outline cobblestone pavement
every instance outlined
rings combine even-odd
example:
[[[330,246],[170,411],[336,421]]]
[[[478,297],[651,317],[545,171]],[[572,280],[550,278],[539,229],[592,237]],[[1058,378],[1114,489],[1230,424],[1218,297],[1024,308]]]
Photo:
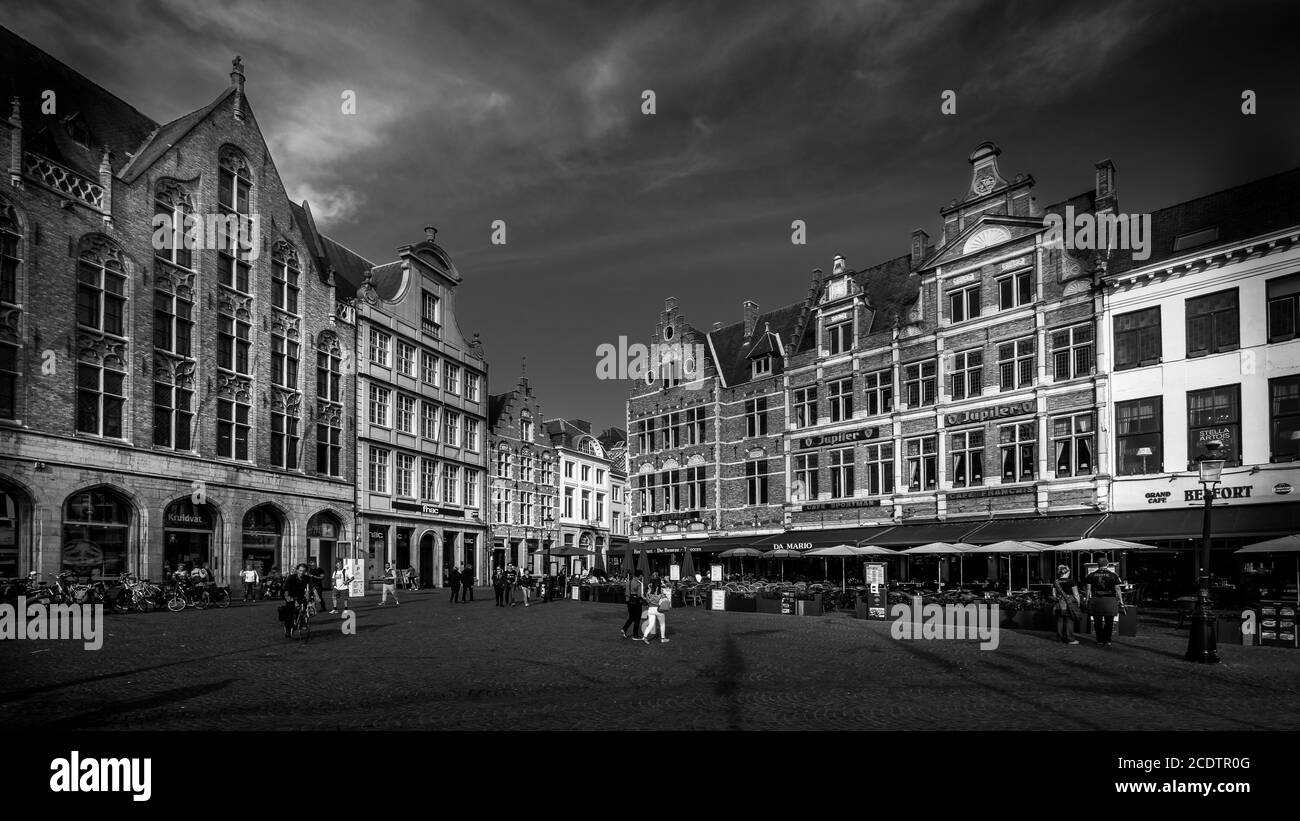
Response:
[[[0,727],[245,730],[251,720],[264,729],[969,729],[1163,729],[1196,730],[1300,729],[1300,651],[1223,645],[1221,665],[1201,666],[1182,661],[1187,632],[1144,623],[1142,638],[1117,638],[1112,648],[1060,645],[1046,633],[1003,630],[999,649],[981,652],[976,642],[892,640],[888,623],[859,621],[843,615],[814,618],[677,609],[668,612],[670,643],[648,645],[619,638],[625,607],[568,601],[500,609],[482,589],[474,603],[452,604],[444,591],[403,592],[401,606],[377,606],[373,595],[356,607],[357,634],[342,635],[335,616],[317,616],[310,642],[284,639],[272,603],[178,613],[107,615],[103,650],[86,652],[80,642],[0,641]]]

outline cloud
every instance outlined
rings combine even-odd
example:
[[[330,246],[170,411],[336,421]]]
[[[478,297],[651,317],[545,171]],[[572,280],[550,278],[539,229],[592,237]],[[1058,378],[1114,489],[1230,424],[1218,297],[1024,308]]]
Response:
[[[306,200],[309,204],[314,218],[319,228],[324,231],[341,224],[356,222],[367,199],[363,193],[347,185],[319,188],[309,183],[301,183],[290,189],[297,192],[293,197],[298,201]]]

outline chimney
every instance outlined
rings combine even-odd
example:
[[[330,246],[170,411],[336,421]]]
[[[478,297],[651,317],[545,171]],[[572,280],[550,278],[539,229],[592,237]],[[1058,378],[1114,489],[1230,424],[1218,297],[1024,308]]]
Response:
[[[1116,169],[1113,161],[1108,158],[1095,164],[1096,172],[1095,209],[1097,213],[1114,213],[1117,209],[1117,193],[1115,185],[1115,179]]]
[[[106,147],[102,152],[99,170],[99,182],[104,191],[102,203],[103,219],[106,224],[111,224],[112,218],[112,177],[111,154]]]
[[[833,260],[832,276],[845,273],[847,265],[845,257],[842,255],[836,255]]]
[[[758,316],[758,304],[748,300],[743,303],[744,317],[744,332],[745,338],[750,338],[754,332]]]
[[[671,312],[678,308],[678,300],[674,297],[670,297],[665,300],[665,312]]]
[[[234,115],[236,119],[241,120],[244,118],[243,107],[244,85],[245,80],[244,67],[241,57],[237,55],[232,61],[232,70],[230,75],[231,83],[236,89],[236,93],[234,99]]]
[[[929,234],[923,230],[918,228],[912,232],[911,252],[910,256],[913,269],[922,261],[926,254],[926,250],[929,245]]]
[[[427,226],[423,229],[426,236],[426,241],[432,243],[436,242],[437,229],[432,226]]]

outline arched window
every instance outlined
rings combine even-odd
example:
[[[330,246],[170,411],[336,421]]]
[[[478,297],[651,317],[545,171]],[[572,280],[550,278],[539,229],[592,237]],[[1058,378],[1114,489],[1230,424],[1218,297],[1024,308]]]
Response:
[[[119,493],[107,488],[97,488],[72,494],[65,503],[61,568],[86,576],[101,578],[115,577],[128,570],[128,549],[132,510],[129,501]]]
[[[324,332],[318,338],[316,347],[317,365],[316,387],[318,404],[317,425],[317,472],[331,476],[342,476],[342,433],[344,408],[341,402],[341,366],[343,353],[338,337],[330,332]]]
[[[76,428],[78,432],[122,439],[126,381],[125,341],[126,331],[127,273],[125,259],[116,243],[101,235],[92,235],[82,240],[78,259],[77,322],[82,329],[103,337],[103,345],[92,350],[78,362]]]
[[[274,567],[279,567],[282,561],[281,551],[285,526],[283,517],[277,509],[269,505],[263,505],[250,510],[245,514],[242,525],[242,566],[250,565],[262,575]]]
[[[187,216],[193,213],[192,199],[186,189],[174,180],[161,180],[155,189],[155,214],[153,224],[153,244],[157,258],[187,269],[192,269],[192,249],[196,236],[201,237],[202,225],[192,226],[192,220],[187,221]]]
[[[19,556],[19,537],[21,520],[28,515],[26,505],[20,505],[20,498],[17,493],[0,486],[0,578],[14,578],[20,576],[18,564]]]
[[[337,543],[342,534],[342,521],[329,511],[322,511],[312,516],[308,521],[307,532],[309,549],[308,554],[309,560],[314,559],[318,565],[328,571],[333,568],[336,558],[345,558],[337,556]]]
[[[208,504],[195,504],[190,497],[173,502],[165,509],[163,517],[164,533],[164,552],[165,572],[190,571],[212,560],[213,531],[216,519],[216,511]]]
[[[20,290],[19,286],[21,231],[16,213],[10,205],[0,200],[0,419],[16,419],[18,411],[19,348]]]
[[[247,162],[241,152],[231,146],[225,146],[219,154],[218,185],[218,206],[222,219],[222,237],[217,239],[220,250],[219,284],[245,294],[251,293],[250,279],[251,253],[253,234],[251,223],[251,200],[252,176]]]
[[[299,308],[300,273],[301,269],[297,252],[291,244],[281,241],[275,244],[272,255],[273,299],[273,307],[298,316]]]

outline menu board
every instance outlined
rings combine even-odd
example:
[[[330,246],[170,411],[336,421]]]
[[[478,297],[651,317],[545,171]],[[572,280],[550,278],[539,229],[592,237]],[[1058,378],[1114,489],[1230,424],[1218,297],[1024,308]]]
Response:
[[[712,564],[710,571],[710,580],[716,582],[724,582],[724,567],[720,564]]]
[[[345,559],[345,571],[352,580],[349,586],[349,597],[356,598],[365,596],[365,564],[363,559],[355,558],[357,559]]]
[[[681,581],[681,566],[677,564],[670,565],[670,581]]]
[[[887,565],[883,563],[866,563],[864,568],[867,591],[863,594],[866,604],[866,618],[886,620],[888,607],[887,592]]]
[[[711,591],[711,602],[710,606],[712,610],[725,610],[726,592],[725,590],[716,589]]]

